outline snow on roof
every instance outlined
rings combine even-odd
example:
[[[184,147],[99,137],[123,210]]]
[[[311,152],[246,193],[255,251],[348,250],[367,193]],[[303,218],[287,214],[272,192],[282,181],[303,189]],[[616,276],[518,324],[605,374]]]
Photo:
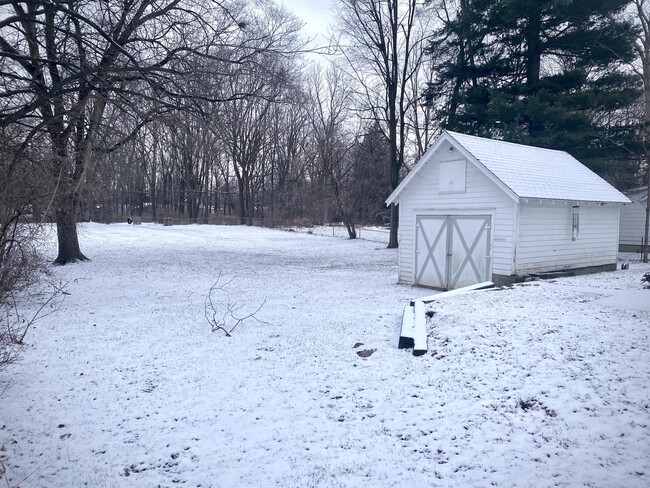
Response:
[[[628,198],[596,174],[566,152],[506,142],[447,131],[448,135],[464,148],[491,173],[521,198],[538,198],[543,199],[629,203]]]
[[[595,173],[564,151],[553,150],[467,135],[446,130],[438,139],[386,201],[387,205],[396,202],[399,195],[412,179],[426,164],[442,142],[446,140],[475,162],[478,167],[514,198],[524,198],[596,202],[631,203],[628,198]]]

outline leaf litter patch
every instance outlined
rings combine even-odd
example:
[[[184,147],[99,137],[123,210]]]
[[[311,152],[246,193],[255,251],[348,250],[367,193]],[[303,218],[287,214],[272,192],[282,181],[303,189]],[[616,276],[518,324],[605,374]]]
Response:
[[[547,416],[552,417],[556,417],[557,415],[556,411],[550,408],[540,401],[534,398],[528,399],[520,399],[518,403],[518,407],[524,412],[535,411],[540,411],[544,412]]]

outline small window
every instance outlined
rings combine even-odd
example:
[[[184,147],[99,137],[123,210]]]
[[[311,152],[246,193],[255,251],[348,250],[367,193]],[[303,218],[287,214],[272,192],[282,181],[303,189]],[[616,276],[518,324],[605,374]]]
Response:
[[[579,232],[579,209],[580,209],[579,205],[574,205],[572,208],[572,241],[575,241],[578,236]]]
[[[439,192],[444,193],[464,193],[466,190],[466,160],[458,160],[456,161],[440,162],[439,187]]]

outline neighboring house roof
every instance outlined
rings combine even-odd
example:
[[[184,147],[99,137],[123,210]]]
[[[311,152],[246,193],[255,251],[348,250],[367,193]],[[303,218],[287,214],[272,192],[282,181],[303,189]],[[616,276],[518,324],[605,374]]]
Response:
[[[630,203],[629,199],[596,174],[566,152],[535,147],[466,135],[445,130],[418,163],[386,201],[387,204],[397,202],[398,196],[419,171],[423,169],[436,150],[446,141],[458,150],[507,193],[516,200],[523,198],[596,202]]]
[[[639,203],[645,204],[648,199],[648,186],[643,186],[637,188],[631,189],[624,192],[625,195],[633,201]]]

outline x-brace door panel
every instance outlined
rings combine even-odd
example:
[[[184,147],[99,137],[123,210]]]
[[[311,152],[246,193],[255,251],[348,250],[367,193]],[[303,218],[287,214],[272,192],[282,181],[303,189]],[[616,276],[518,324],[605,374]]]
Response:
[[[449,271],[448,289],[454,289],[489,280],[490,260],[490,216],[450,216],[450,230]]]
[[[416,219],[415,284],[443,289],[453,289],[489,280],[491,272],[490,247],[491,215],[418,215]]]
[[[448,234],[447,228],[448,224],[446,216],[416,216],[416,223],[415,277],[415,285],[427,286],[437,288],[445,288],[447,281],[447,262],[446,258]]]

